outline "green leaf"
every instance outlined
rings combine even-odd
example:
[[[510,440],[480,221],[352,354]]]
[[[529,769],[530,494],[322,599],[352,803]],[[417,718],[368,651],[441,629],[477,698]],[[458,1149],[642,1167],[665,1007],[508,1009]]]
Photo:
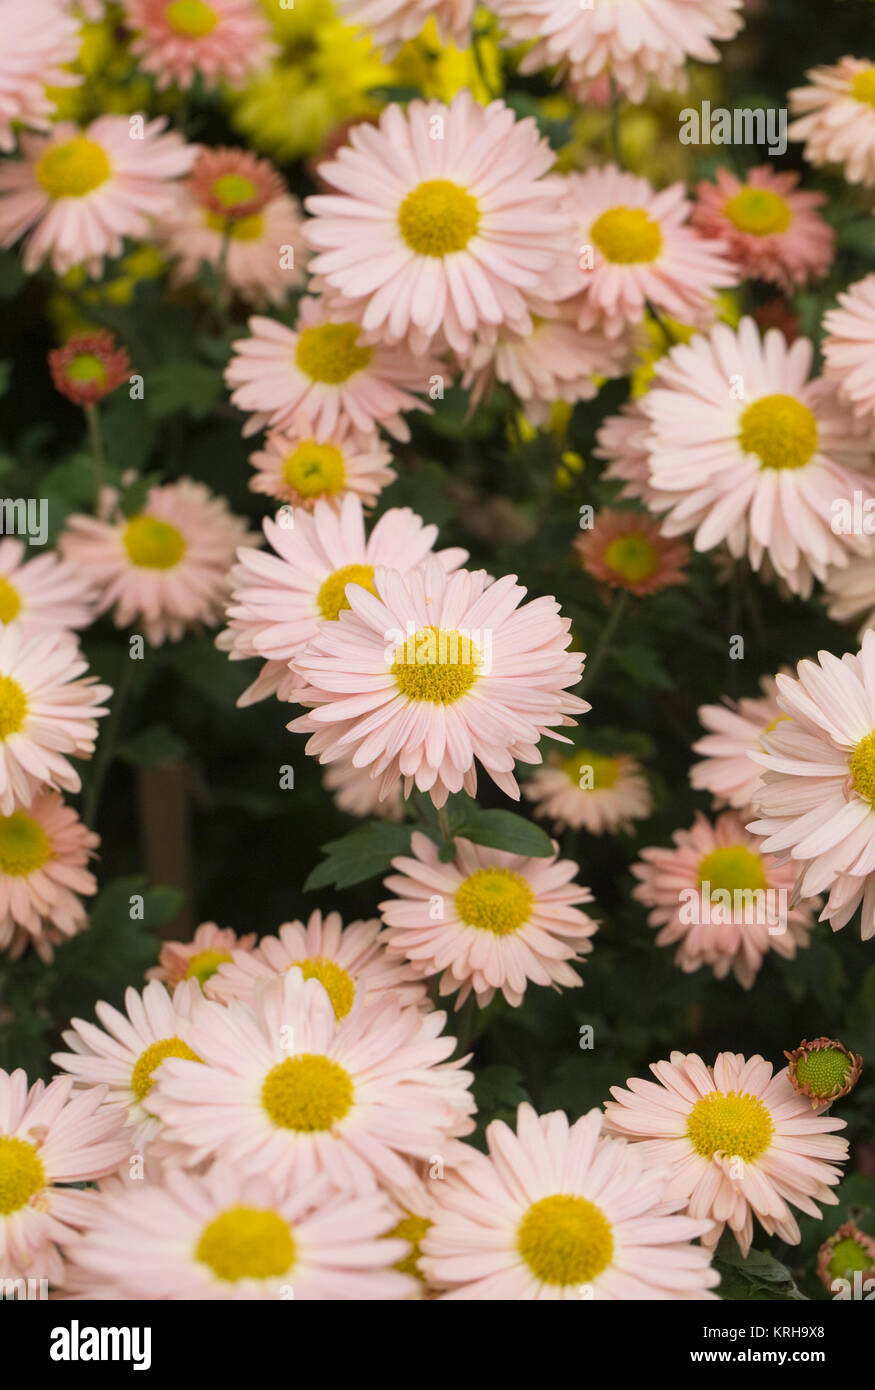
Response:
[[[135,766],[151,766],[164,762],[178,760],[186,756],[188,749],[184,741],[172,732],[164,723],[154,725],[141,731],[118,746],[116,756],[128,764]]]
[[[553,843],[545,831],[523,817],[504,810],[482,810],[478,808],[469,811],[465,819],[455,827],[453,833],[481,845],[521,855],[536,857],[549,857],[555,853]]]
[[[742,1256],[734,1236],[728,1230],[723,1236],[715,1253],[714,1266],[721,1275],[720,1296],[725,1299],[756,1300],[764,1298],[781,1301],[806,1301],[805,1296],[798,1288],[789,1269],[768,1252],[751,1250],[746,1258]]]
[[[223,384],[221,369],[198,362],[181,360],[166,362],[149,370],[145,383],[145,396],[148,412],[152,418],[161,419],[186,409],[195,419],[204,418],[211,410],[222,392]]]
[[[411,829],[394,823],[372,821],[357,827],[341,839],[329,842],[321,847],[327,858],[309,875],[304,887],[305,892],[327,887],[345,888],[381,874],[389,868],[394,857],[409,853]]]
[[[628,645],[612,650],[612,656],[614,661],[641,686],[665,690],[674,689],[674,682],[665,670],[655,652],[649,648],[639,645]]]
[[[148,494],[152,487],[162,482],[162,475],[158,473],[151,473],[136,478],[121,494],[119,500],[119,508],[125,516],[131,517],[140,512],[145,504]]]

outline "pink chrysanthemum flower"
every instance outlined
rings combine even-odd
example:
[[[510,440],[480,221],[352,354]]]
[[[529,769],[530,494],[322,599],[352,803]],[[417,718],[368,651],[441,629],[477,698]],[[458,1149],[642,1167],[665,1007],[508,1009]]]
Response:
[[[532,330],[528,296],[551,299],[552,274],[569,250],[570,221],[562,209],[563,182],[556,176],[545,178],[556,156],[531,119],[519,121],[500,99],[482,108],[465,89],[449,105],[412,101],[405,112],[393,104],[381,114],[378,128],[366,123],[354,128],[333,161],[319,166],[320,177],[338,192],[310,197],[304,205],[313,216],[305,228],[305,240],[319,253],[311,264],[321,287],[337,292],[366,329],[389,343],[407,339],[415,354],[444,338],[456,352],[467,353],[475,333],[501,324],[525,335]]]
[[[285,180],[268,160],[260,159],[248,150],[236,147],[220,147],[202,146],[186,184],[186,189],[198,205],[226,220],[233,221],[253,217],[288,190]]]
[[[594,1108],[572,1125],[562,1110],[539,1116],[528,1103],[518,1108],[516,1132],[499,1119],[486,1127],[487,1155],[469,1149],[465,1159],[443,1182],[434,1184],[435,1206],[432,1223],[422,1241],[421,1267],[426,1278],[446,1299],[501,1301],[545,1300],[709,1300],[720,1276],[710,1268],[710,1252],[691,1242],[709,1231],[710,1221],[677,1214],[681,1201],[665,1201],[668,1170],[646,1165],[641,1148],[602,1134],[603,1115]]]
[[[625,403],[618,414],[606,417],[596,433],[596,446],[593,451],[595,457],[609,461],[603,475],[606,479],[623,483],[620,494],[624,498],[642,500],[648,507],[658,494],[650,485],[650,459],[649,446],[650,422],[644,414],[639,400],[635,399]]]
[[[0,31],[4,39],[0,51],[0,150],[9,152],[15,148],[15,125],[43,131],[49,128],[56,106],[46,92],[46,87],[70,87],[82,80],[65,68],[79,56],[79,21],[54,0],[39,0],[23,5],[20,0],[0,0]]]
[[[867,480],[857,469],[871,467],[872,445],[855,430],[849,409],[839,401],[831,384],[822,378],[808,379],[814,346],[804,337],[789,345],[777,330],[769,330],[762,340],[753,319],[744,318],[736,332],[720,323],[708,335],[674,347],[657,365],[654,384],[640,404],[650,422],[650,483],[662,496],[651,503],[654,510],[667,512],[662,531],[669,536],[693,532],[696,551],[709,551],[725,540],[734,558],[746,554],[753,569],[758,571],[766,555],[789,588],[805,597],[811,592],[813,576],[823,579],[830,564],[846,565],[855,538],[837,534],[833,527],[836,498],[851,504],[855,490],[868,490]]]
[[[97,734],[97,719],[109,712],[103,702],[112,694],[111,689],[84,675],[88,668],[73,635],[60,629],[26,638],[16,622],[0,630],[0,815],[10,815],[18,807],[28,807],[41,784],[61,790],[78,792],[82,784],[68,757],[91,758]]]
[[[578,309],[578,327],[583,330],[600,327],[610,337],[618,337],[628,326],[643,322],[648,304],[685,324],[703,327],[714,321],[716,294],[737,282],[737,271],[725,257],[726,243],[706,238],[688,225],[692,206],[681,182],[656,192],[648,180],[609,165],[569,175],[565,207],[574,225],[579,257],[576,282],[581,288],[573,301]]]
[[[87,1095],[72,1095],[72,1078],[56,1078],[47,1085],[39,1079],[29,1089],[26,1073],[20,1069],[10,1073],[0,1070],[0,1270],[5,1278],[42,1278],[53,1284],[61,1283],[63,1267],[58,1245],[73,1240],[92,1214],[95,1195],[67,1185],[88,1182],[112,1172],[129,1154],[129,1144],[116,1117],[103,1104],[104,1088],[96,1088]]]
[[[875,628],[875,553],[852,558],[844,568],[834,568],[828,572],[824,584],[827,612],[834,621],[842,624],[859,621],[858,639],[861,643],[866,630]]]
[[[569,726],[591,706],[567,691],[580,681],[584,655],[569,651],[570,619],[560,617],[557,600],[541,596],[519,607],[527,591],[508,575],[491,584],[484,571],[448,574],[434,556],[405,577],[393,568],[376,570],[373,593],[355,584],[345,590],[351,609],[340,614],[336,628],[323,627],[295,664],[307,684],[295,696],[309,711],[287,727],[311,734],[306,750],[326,763],[341,759],[370,770],[387,796],[403,781],[407,796],[415,785],[441,807],[450,793],[463,790],[476,795],[478,761],[496,784],[515,801],[521,796],[514,775],[514,761],[540,763],[539,739],[546,735],[567,742],[555,729]]]
[[[595,398],[602,379],[626,375],[632,364],[634,352],[628,336],[612,339],[596,329],[581,333],[577,327],[577,307],[571,302],[556,305],[532,300],[531,305],[533,316],[531,333],[523,335],[502,328],[476,340],[464,362],[463,386],[472,388],[471,403],[476,406],[490,391],[496,381],[511,387],[531,422],[541,427],[548,421],[551,404],[561,400],[570,404]]]
[[[267,435],[263,449],[252,454],[249,461],[256,472],[249,484],[251,490],[311,511],[319,499],[327,500],[337,507],[348,493],[356,494],[367,508],[373,506],[381,490],[393,482],[397,474],[391,466],[392,454],[375,434],[362,435],[349,428],[348,421],[343,420],[331,436],[321,442],[308,433],[272,431]]]
[[[439,44],[452,44],[459,49],[469,48],[472,41],[471,26],[476,0],[427,0],[338,0],[338,10],[350,24],[367,29],[374,45],[380,49],[387,61],[395,56],[402,44],[417,37],[431,17],[435,19]]]
[[[322,783],[325,789],[333,794],[337,807],[348,814],[362,818],[374,816],[388,821],[401,822],[404,818],[404,800],[399,787],[385,799],[380,799],[379,784],[372,779],[367,768],[356,768],[351,763],[337,762],[328,765],[323,774]]]
[[[205,990],[209,998],[221,1000],[240,999],[252,1004],[258,981],[275,979],[293,966],[300,968],[305,979],[316,978],[329,995],[338,1022],[346,1018],[357,998],[373,1004],[387,990],[401,1005],[420,1004],[426,991],[411,968],[391,957],[380,937],[381,925],[378,919],[353,921],[344,928],[339,912],[330,912],[325,917],[316,909],[305,924],[299,920],[282,924],[275,935],[263,936],[254,950],[234,952],[228,964],[221,964]]]
[[[730,807],[741,810],[750,806],[762,779],[762,768],[748,755],[763,750],[762,739],[785,717],[777,701],[778,688],[774,677],[763,677],[760,681],[763,697],[741,699],[736,703],[727,697],[722,704],[701,706],[698,711],[698,719],[708,733],[692,745],[692,751],[702,755],[702,759],[690,767],[690,781],[693,788],[711,793],[714,808]]]
[[[78,629],[88,626],[94,619],[94,593],[87,580],[51,550],[27,560],[25,544],[11,537],[4,537],[0,542],[0,625],[15,623],[26,637],[56,631],[60,628]]]
[[[317,501],[312,512],[298,509],[278,522],[265,518],[264,533],[275,554],[244,548],[231,575],[232,594],[227,613],[229,625],[216,641],[220,648],[229,652],[232,661],[261,656],[267,664],[238,702],[243,707],[275,693],[280,700],[290,700],[302,680],[289,668],[325,623],[334,623],[341,612],[349,608],[348,585],[362,586],[373,594],[375,567],[390,564],[404,573],[422,562],[432,551],[438,535],[437,526],[427,526],[408,508],[388,509],[366,537],[363,508],[357,496],[348,493],[337,510],[325,500]],[[440,565],[450,572],[467,560],[467,552],[456,547],[435,552]]]
[[[813,1217],[822,1216],[815,1202],[837,1205],[834,1189],[842,1176],[839,1165],[847,1158],[847,1141],[830,1133],[845,1127],[844,1120],[813,1116],[808,1101],[794,1092],[785,1068],[773,1076],[773,1065],[757,1055],[747,1059],[741,1054],[720,1053],[711,1068],[697,1055],[677,1052],[650,1067],[657,1083],[635,1078],[627,1081],[628,1090],[612,1086],[613,1101],[606,1104],[607,1127],[613,1132],[644,1144],[647,1161],[670,1166],[673,1175],[665,1194],[665,1200],[684,1199],[693,1218],[711,1217],[715,1224],[702,1243],[715,1247],[727,1223],[745,1257],[752,1242],[754,1215],[767,1233],[797,1245],[801,1236],[791,1205]]]
[[[309,429],[321,443],[329,439],[344,421],[360,433],[373,434],[379,425],[396,439],[406,441],[411,434],[400,412],[417,409],[431,413],[431,407],[410,392],[427,392],[432,376],[442,374],[439,359],[419,355],[414,359],[406,348],[369,343],[357,324],[337,313],[331,313],[321,300],[306,296],[298,305],[298,321],[294,331],[273,319],[256,316],[248,321],[252,337],[237,340],[225,376],[233,404],[251,415],[243,430],[245,437],[267,426],[295,431]]]
[[[459,1147],[453,1140],[472,1131],[471,1074],[461,1070],[461,1061],[448,1062],[457,1042],[441,1034],[447,1016],[402,1006],[387,993],[372,1005],[357,1001],[344,1020],[337,1022],[332,1002],[322,985],[295,967],[256,990],[254,1010],[238,999],[224,1005],[202,999],[195,1004],[191,1041],[203,1063],[171,1059],[164,1063],[150,1102],[166,1126],[166,1138],[184,1164],[195,1165],[214,1155],[252,1173],[267,1173],[297,1189],[322,1172],[339,1188],[365,1196],[384,1183],[416,1188],[421,1185],[407,1159],[454,1155]]]
[[[379,1300],[408,1298],[417,1292],[415,1280],[392,1267],[411,1250],[405,1240],[388,1238],[397,1220],[395,1210],[384,1194],[353,1197],[338,1193],[321,1177],[292,1191],[269,1175],[250,1176],[224,1164],[214,1164],[203,1177],[169,1169],[159,1181],[102,1192],[99,1212],[86,1236],[73,1249],[79,1297],[101,1297],[101,1290],[111,1287],[118,1298],[138,1300]]]
[[[875,632],[866,631],[859,654],[846,653],[841,659],[821,650],[817,662],[801,661],[796,676],[778,675],[779,705],[787,716],[765,737],[765,752],[752,755],[765,770],[755,801],[760,816],[748,828],[763,838],[762,849],[789,858],[798,874],[797,894],[810,897],[829,889],[829,898],[820,916],[836,930],[844,927],[862,902],[861,932],[864,940],[875,936]]]
[[[48,137],[21,137],[22,159],[0,165],[0,246],[8,247],[27,234],[22,253],[23,267],[32,273],[48,258],[55,273],[63,275],[75,266],[84,265],[93,277],[101,275],[104,258],[121,256],[124,238],[149,238],[154,221],[173,211],[176,179],[187,172],[197,153],[176,132],[165,132],[166,117],[144,123],[141,137],[132,139],[132,116],[103,115],[81,130],[71,123],[59,123]]]
[[[532,858],[481,847],[459,837],[454,841],[456,860],[442,863],[435,843],[420,832],[412,833],[411,854],[391,860],[397,872],[384,880],[385,887],[397,896],[378,905],[387,928],[386,941],[391,954],[409,960],[419,976],[441,975],[439,990],[441,997],[458,990],[457,1011],[473,991],[479,1008],[486,1007],[499,989],[512,1007],[520,1006],[529,981],[542,985],[576,987],[583,983],[570,962],[579,962],[592,948],[589,941],[598,925],[576,905],[593,902],[589,889],[571,882],[578,871],[577,863],[556,857]]]
[[[637,103],[644,101],[651,78],[661,90],[676,91],[687,90],[686,59],[691,58],[701,62],[717,62],[721,56],[713,41],[730,39],[743,27],[742,0],[640,0],[600,0],[596,4],[582,5],[580,0],[496,0],[493,7],[515,44],[537,40],[521,62],[521,71],[528,73],[556,66],[568,76],[581,102],[600,89],[604,76],[609,73],[620,91]]]
[[[806,74],[810,85],[791,90],[788,94],[791,112],[797,118],[788,126],[787,134],[790,139],[805,141],[804,156],[813,166],[840,165],[845,180],[869,187],[875,184],[875,64],[870,60],[845,56],[837,64],[810,69]]]
[[[744,989],[750,989],[770,949],[787,959],[794,959],[797,949],[808,946],[816,900],[790,906],[796,868],[762,852],[760,843],[747,831],[735,811],[726,811],[712,824],[698,812],[690,829],[673,833],[674,848],[646,848],[641,853],[641,861],[631,866],[637,880],[632,896],[649,909],[648,926],[661,928],[656,940],[659,946],[679,943],[674,962],[687,974],[708,965],[717,979],[724,979],[731,971]]]
[[[231,928],[220,928],[215,922],[206,922],[198,925],[190,942],[166,942],[162,944],[158,965],[146,971],[146,979],[157,979],[172,989],[182,980],[195,979],[203,986],[215,973],[220,965],[233,959],[232,952],[246,953],[254,948],[257,934],[251,933],[238,937]]]
[[[687,544],[661,535],[659,524],[653,517],[630,510],[612,510],[603,508],[596,514],[593,526],[575,539],[574,546],[582,568],[596,580],[613,588],[618,588],[640,597],[656,593],[668,587],[685,585],[688,581],[683,567],[689,561],[690,550]]]
[[[224,498],[212,495],[204,484],[184,478],[172,483],[151,488],[141,511],[129,517],[117,511],[106,520],[79,513],[70,517],[57,543],[64,558],[102,592],[97,605],[98,614],[114,608],[113,621],[118,628],[141,622],[148,640],[154,646],[178,640],[195,625],[217,626],[229,593],[229,572],[238,546],[254,538],[243,519],[231,514]]]
[[[135,1151],[154,1137],[160,1127],[152,1106],[157,1073],[168,1057],[199,1058],[188,1044],[194,1001],[202,996],[199,982],[190,979],[177,985],[171,995],[162,983],[153,979],[141,993],[131,987],[125,991],[125,1015],[101,1000],[94,1009],[102,1028],[79,1018],[71,1019],[71,1028],[61,1035],[72,1052],[52,1054],[53,1063],[76,1078],[78,1088],[105,1090],[105,1109],[125,1122],[129,1151]]]
[[[577,748],[568,756],[551,753],[543,767],[538,769],[523,786],[524,795],[534,803],[535,816],[550,820],[557,832],[583,829],[593,835],[630,833],[634,821],[648,818],[652,810],[652,796],[646,779],[637,760],[629,754],[619,753],[607,755],[588,749]]]
[[[718,168],[715,183],[699,182],[691,222],[704,236],[726,242],[731,258],[746,276],[778,284],[787,294],[806,284],[809,278],[821,278],[829,271],[834,255],[835,234],[817,210],[828,201],[822,193],[798,190],[799,175],[793,171],[777,173],[767,164],[750,170],[743,181],[726,168]]]
[[[153,74],[159,91],[174,85],[188,89],[199,76],[207,89],[222,83],[235,87],[242,86],[255,71],[266,66],[278,52],[277,45],[271,41],[267,18],[257,0],[122,0],[126,25],[135,32],[131,50],[143,71]]]
[[[48,352],[48,363],[55,388],[73,403],[83,407],[94,405],[119,387],[128,377],[132,369],[127,350],[117,344],[113,334],[101,330],[93,333],[76,334],[62,346]]]
[[[826,376],[835,382],[842,398],[849,402],[855,414],[871,426],[875,420],[875,274],[870,274],[838,296],[839,308],[830,310],[824,317],[825,338],[823,345]]]
[[[96,893],[96,879],[86,866],[99,844],[99,837],[85,826],[74,809],[65,805],[57,791],[39,790],[28,807],[0,816],[0,949],[13,948],[13,954],[18,954],[23,944],[30,940],[43,958],[51,959],[51,946],[83,929],[88,921],[81,897]]]

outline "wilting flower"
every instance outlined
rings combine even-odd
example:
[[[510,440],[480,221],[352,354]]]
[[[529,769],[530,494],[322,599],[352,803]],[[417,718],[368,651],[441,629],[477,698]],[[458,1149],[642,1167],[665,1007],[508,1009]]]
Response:
[[[557,832],[584,829],[592,835],[630,833],[633,821],[648,818],[652,809],[652,798],[647,781],[637,760],[629,754],[619,753],[608,755],[583,748],[575,748],[570,755],[550,754],[543,767],[537,769],[523,787],[524,795],[533,802],[536,817],[552,821]]]
[[[30,942],[44,959],[52,959],[52,946],[86,927],[88,918],[80,896],[94,895],[98,884],[87,866],[99,844],[99,837],[85,826],[74,809],[65,805],[59,793],[41,788],[28,806],[0,816],[0,947],[18,955]]]
[[[622,589],[639,597],[656,593],[670,586],[682,586],[688,582],[683,567],[689,559],[690,549],[686,543],[667,538],[661,534],[659,523],[653,517],[630,510],[612,510],[603,508],[596,515],[593,526],[581,533],[574,543],[582,568],[595,579],[614,588]]]
[[[833,264],[835,233],[817,210],[827,201],[824,194],[797,189],[799,175],[792,171],[778,173],[767,164],[749,170],[743,181],[724,166],[717,169],[714,182],[699,182],[691,223],[704,235],[727,243],[731,258],[747,276],[776,283],[788,294],[812,278],[822,278]]]
[[[871,424],[875,418],[875,274],[871,274],[838,295],[839,308],[828,311],[823,320],[826,335],[823,345],[826,376],[835,382],[842,398],[850,403],[856,415]]]
[[[793,89],[788,94],[791,112],[797,118],[788,126],[787,134],[790,139],[805,141],[804,156],[813,165],[840,165],[846,181],[867,186],[875,185],[875,65],[869,60],[845,56],[837,64],[813,68],[806,73],[810,85]]]
[[[4,537],[0,542],[0,625],[14,624],[28,637],[43,633],[54,632],[61,628],[78,629],[90,625],[94,615],[94,594],[87,580],[50,550],[27,560],[25,544],[12,537]]]
[[[454,1300],[708,1300],[720,1277],[710,1267],[710,1252],[691,1242],[709,1231],[710,1221],[677,1214],[681,1201],[665,1199],[669,1171],[645,1163],[641,1147],[602,1135],[602,1113],[594,1108],[572,1125],[561,1110],[540,1116],[526,1103],[518,1108],[516,1132],[499,1119],[486,1127],[487,1155],[470,1148],[464,1161],[436,1185],[433,1221],[422,1240],[421,1268],[429,1283]]]
[[[796,875],[794,867],[760,852],[760,843],[747,832],[736,812],[726,811],[712,824],[699,813],[690,829],[673,833],[674,848],[645,848],[631,872],[639,881],[632,896],[649,908],[648,925],[662,928],[656,939],[658,945],[679,944],[674,962],[687,974],[709,965],[717,979],[724,979],[731,970],[742,987],[750,989],[770,949],[791,960],[798,949],[808,945],[815,903],[809,901],[789,906]]]
[[[188,171],[197,153],[176,132],[165,132],[166,117],[144,123],[142,138],[132,138],[128,115],[103,115],[82,129],[66,121],[55,126],[50,136],[22,136],[22,159],[0,165],[0,246],[9,247],[27,233],[22,253],[24,269],[32,273],[48,258],[55,273],[61,275],[82,264],[94,278],[101,274],[104,258],[121,256],[124,238],[138,239],[150,236],[153,223],[173,210],[176,180]]]
[[[238,546],[254,538],[246,529],[246,522],[229,511],[225,498],[212,495],[206,485],[183,477],[176,482],[151,488],[142,509],[130,517],[116,510],[107,520],[79,513],[69,517],[58,542],[63,557],[101,591],[96,610],[101,614],[114,607],[113,621],[118,628],[141,622],[151,645],[180,640],[186,631],[199,624],[214,627],[222,614],[229,590],[229,572]]]
[[[362,435],[350,428],[344,419],[330,437],[321,442],[308,433],[272,431],[267,435],[263,449],[250,455],[250,462],[256,472],[249,484],[251,491],[266,494],[296,506],[312,510],[318,500],[323,499],[337,506],[348,493],[356,494],[367,508],[373,506],[380,491],[395,479],[391,452],[375,434]]]
[[[538,742],[544,734],[566,741],[553,730],[576,723],[570,716],[585,712],[590,705],[567,691],[579,682],[584,654],[568,651],[570,627],[553,598],[538,598],[520,606],[527,591],[508,575],[490,584],[484,571],[447,574],[435,556],[405,576],[393,569],[377,569],[372,592],[356,584],[347,585],[346,596],[352,611],[341,611],[336,627],[322,627],[295,665],[307,683],[295,697],[309,712],[289,725],[291,731],[311,733],[306,750],[324,762],[351,760],[356,767],[369,766],[385,797],[403,781],[407,796],[414,785],[440,807],[453,791],[476,793],[478,761],[504,793],[518,800],[520,793],[513,773],[515,761],[541,762]]]
[[[36,0],[23,6],[21,0],[0,0],[0,30],[3,40],[0,56],[0,150],[9,152],[15,148],[15,125],[43,131],[49,128],[56,107],[45,89],[75,86],[82,79],[69,71],[67,66],[75,61],[79,47],[79,23],[58,0]]]
[[[389,952],[408,960],[420,976],[441,975],[439,992],[442,996],[458,990],[457,1010],[473,990],[480,1008],[487,1006],[499,988],[510,1005],[519,1007],[529,981],[542,985],[576,987],[582,983],[573,965],[592,949],[589,939],[598,927],[578,906],[593,901],[589,889],[572,882],[578,871],[577,863],[552,857],[532,858],[478,846],[461,837],[454,839],[455,861],[441,862],[435,843],[419,832],[413,832],[410,855],[391,860],[397,872],[384,880],[385,887],[397,896],[380,904]]]
[[[153,74],[159,92],[174,84],[187,89],[199,77],[208,89],[222,82],[235,87],[243,86],[250,74],[266,66],[279,50],[271,40],[267,18],[257,0],[169,0],[122,0],[126,24],[134,33],[131,51],[143,71]]]
[[[788,1060],[788,1074],[795,1091],[809,1099],[813,1109],[824,1108],[847,1095],[856,1085],[862,1071],[863,1055],[852,1053],[839,1042],[827,1037],[820,1037],[811,1042],[803,1040],[799,1047],[783,1053]]]
[[[627,1081],[628,1090],[612,1086],[613,1100],[605,1105],[608,1129],[643,1144],[648,1162],[669,1165],[673,1173],[663,1198],[686,1200],[688,1213],[695,1218],[711,1217],[716,1224],[701,1238],[708,1247],[716,1245],[727,1223],[745,1257],[750,1249],[755,1215],[765,1231],[792,1245],[802,1238],[791,1205],[815,1218],[821,1215],[816,1202],[836,1206],[838,1199],[833,1190],[842,1177],[840,1165],[847,1158],[847,1142],[830,1132],[845,1128],[844,1120],[812,1115],[808,1101],[794,1092],[785,1069],[773,1075],[773,1065],[757,1055],[750,1058],[726,1052],[719,1054],[712,1068],[705,1065],[699,1055],[677,1052],[650,1067],[657,1083],[635,1078]]]
[[[197,927],[190,942],[169,941],[162,944],[157,965],[146,972],[146,979],[157,979],[172,989],[182,980],[195,979],[203,986],[215,973],[221,964],[233,960],[232,951],[243,953],[253,950],[256,940],[255,932],[239,937],[231,928],[220,928],[215,922],[204,922]]]
[[[871,1276],[875,1268],[875,1239],[864,1232],[851,1220],[842,1224],[835,1233],[824,1242],[818,1251],[817,1264],[817,1274],[825,1288],[832,1293],[836,1293],[836,1280],[853,1281],[855,1274]]]
[[[412,101],[404,112],[395,104],[383,111],[377,129],[368,123],[354,128],[333,161],[319,166],[320,179],[338,192],[309,197],[304,205],[313,216],[305,228],[305,240],[319,253],[311,263],[321,288],[335,292],[366,331],[389,343],[407,339],[416,354],[444,340],[460,354],[469,350],[473,334],[500,324],[522,333],[532,332],[528,295],[551,299],[550,276],[568,250],[569,223],[561,208],[562,182],[556,177],[545,178],[556,156],[531,119],[517,121],[512,110],[499,99],[482,108],[465,88],[450,103]]]
[[[700,706],[697,717],[708,733],[692,745],[692,751],[702,755],[702,759],[690,767],[690,781],[693,788],[711,793],[715,808],[729,806],[738,809],[749,807],[762,780],[762,769],[749,755],[763,749],[762,738],[773,729],[779,720],[786,718],[777,702],[778,687],[774,677],[761,677],[762,697],[742,699],[736,703],[727,697],[722,704]]]
[[[73,403],[84,407],[96,404],[128,379],[132,367],[126,348],[117,345],[113,334],[102,331],[74,335],[61,347],[51,350],[48,355],[49,368],[56,389]]]

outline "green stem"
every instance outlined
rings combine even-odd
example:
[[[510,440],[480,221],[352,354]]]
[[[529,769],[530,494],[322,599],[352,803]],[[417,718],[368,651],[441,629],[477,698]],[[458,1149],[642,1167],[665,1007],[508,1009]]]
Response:
[[[124,660],[120,678],[115,691],[109,716],[99,738],[96,755],[83,797],[83,821],[89,828],[94,829],[102,791],[111,762],[122,713],[130,687],[133,671],[133,660],[128,655]]]
[[[453,838],[445,806],[438,808],[438,818],[441,832],[446,843],[451,844]]]
[[[101,493],[106,473],[106,457],[101,434],[98,409],[95,404],[84,406],[90,445],[94,466],[95,506],[95,513],[99,514]]]
[[[586,665],[583,677],[577,688],[576,693],[582,695],[590,688],[611,647],[614,636],[629,606],[629,595],[624,592],[616,596],[592,656]]]
[[[230,316],[231,290],[227,275],[227,266],[233,226],[231,219],[226,219],[226,223],[223,233],[216,269],[218,280],[218,287],[216,301],[217,316],[220,328],[224,329],[228,327]]]

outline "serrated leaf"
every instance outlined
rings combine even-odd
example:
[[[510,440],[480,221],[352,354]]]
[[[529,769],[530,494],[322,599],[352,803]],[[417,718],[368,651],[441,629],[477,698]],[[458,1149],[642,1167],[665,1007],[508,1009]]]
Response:
[[[555,853],[553,844],[546,832],[523,817],[504,810],[481,810],[470,811],[465,818],[454,830],[454,834],[484,846],[531,857],[549,857]]]
[[[410,852],[411,827],[383,822],[373,821],[357,827],[341,839],[329,842],[321,847],[326,858],[309,876],[303,888],[307,892],[331,886],[339,889],[348,887],[376,876],[388,870],[394,857]]]

